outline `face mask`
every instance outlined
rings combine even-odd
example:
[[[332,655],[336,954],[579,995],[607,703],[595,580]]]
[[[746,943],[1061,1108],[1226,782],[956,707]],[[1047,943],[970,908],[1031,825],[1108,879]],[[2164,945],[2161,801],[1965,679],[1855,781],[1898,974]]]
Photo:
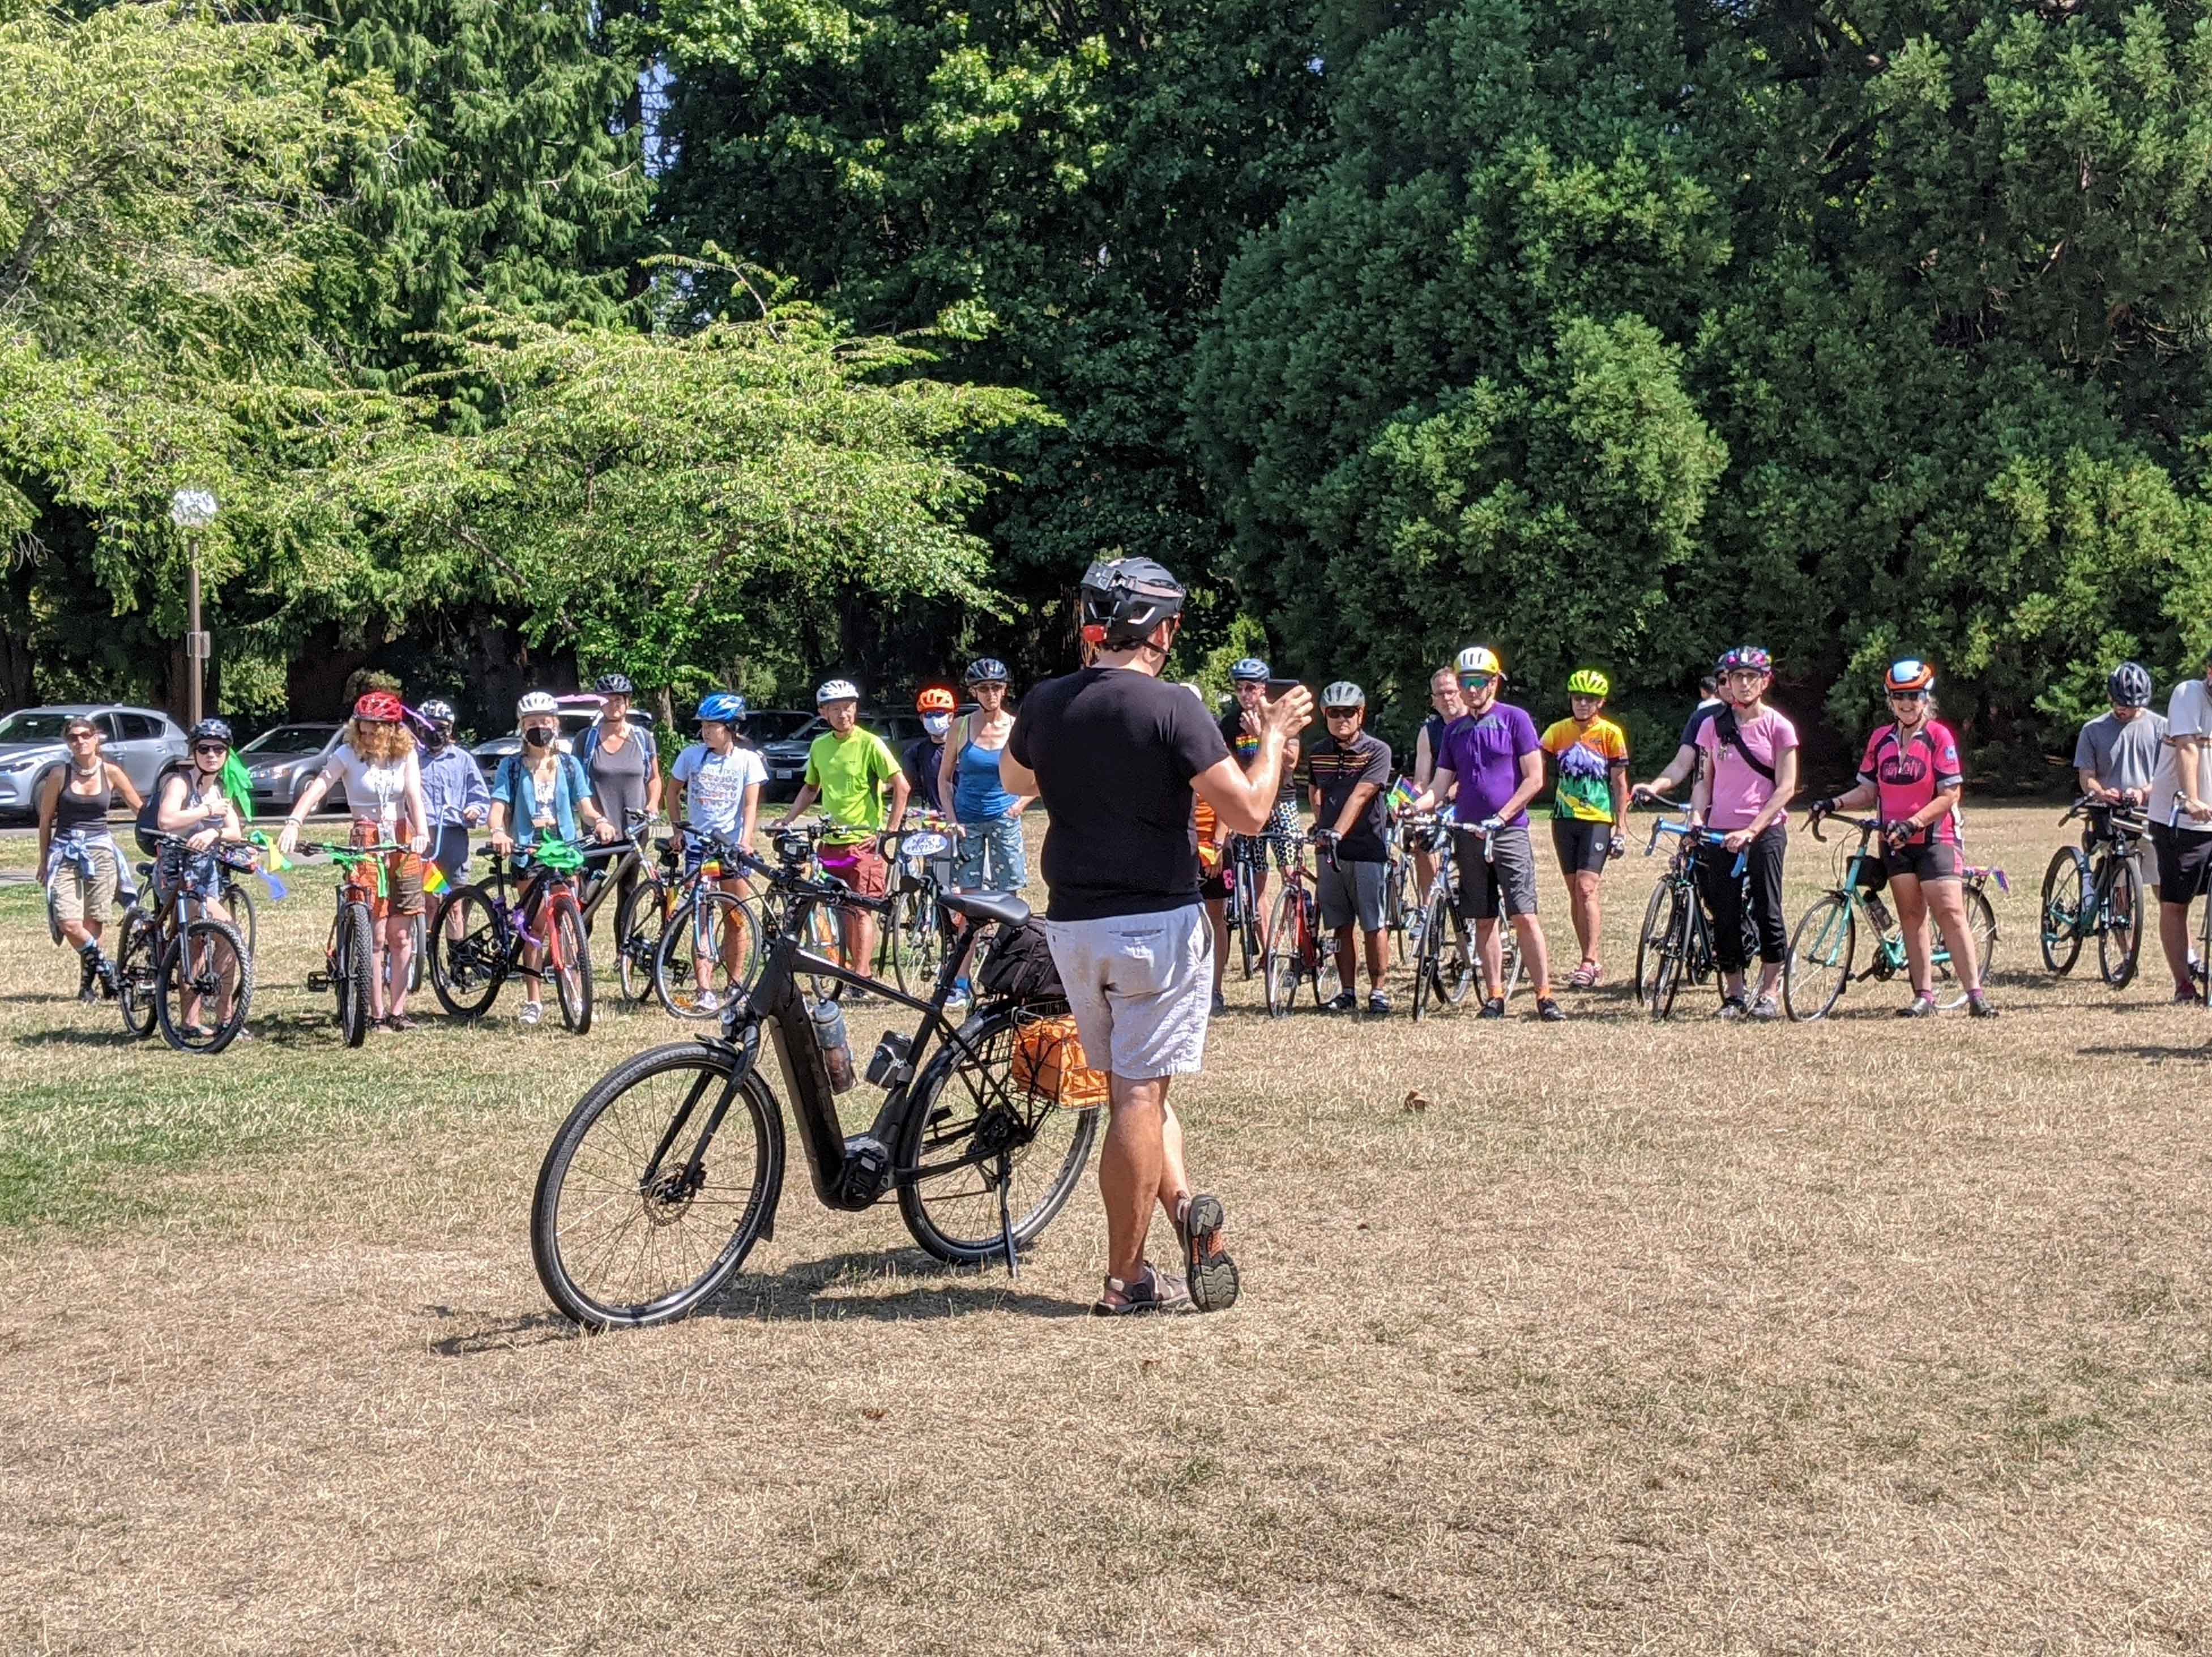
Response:
[[[427,745],[434,751],[442,750],[451,741],[451,732],[442,728],[434,726],[428,733],[426,738]]]
[[[922,722],[926,731],[933,738],[943,737],[949,729],[951,716],[943,713],[933,713],[924,716]]]
[[[529,746],[539,748],[549,746],[553,739],[552,731],[541,727],[533,727],[525,732],[525,741]]]

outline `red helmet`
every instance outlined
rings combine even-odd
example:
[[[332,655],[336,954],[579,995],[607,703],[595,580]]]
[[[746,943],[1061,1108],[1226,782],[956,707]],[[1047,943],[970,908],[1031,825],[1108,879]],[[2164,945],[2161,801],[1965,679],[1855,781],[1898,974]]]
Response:
[[[957,709],[957,701],[951,690],[943,687],[933,686],[921,689],[917,699],[917,711],[922,713],[951,713]]]
[[[354,717],[366,721],[383,723],[398,723],[403,719],[404,711],[400,699],[390,691],[374,690],[362,695],[355,704]]]

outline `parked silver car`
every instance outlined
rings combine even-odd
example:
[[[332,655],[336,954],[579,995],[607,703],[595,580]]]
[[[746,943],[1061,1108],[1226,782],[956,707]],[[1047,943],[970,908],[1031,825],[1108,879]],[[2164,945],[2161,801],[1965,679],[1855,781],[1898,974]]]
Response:
[[[337,723],[310,722],[282,725],[254,738],[240,750],[240,759],[247,768],[257,817],[289,814],[295,800],[319,772],[343,737],[344,726]],[[343,810],[347,804],[343,780],[336,781],[325,797],[324,810]]]
[[[16,711],[0,719],[0,816],[35,816],[39,792],[46,776],[67,760],[63,726],[70,718],[81,715],[93,719],[102,732],[104,757],[122,768],[143,795],[167,762],[186,756],[189,744],[185,731],[160,710],[107,704],[57,704]]]

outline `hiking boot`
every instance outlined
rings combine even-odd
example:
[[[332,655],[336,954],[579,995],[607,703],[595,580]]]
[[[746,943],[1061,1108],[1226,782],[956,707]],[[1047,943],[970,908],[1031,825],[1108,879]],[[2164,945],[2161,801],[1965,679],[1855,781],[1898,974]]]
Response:
[[[98,968],[94,951],[81,951],[81,974],[77,998],[81,1003],[92,1004],[98,998],[95,986]]]
[[[1235,1303],[1240,1290],[1241,1275],[1219,1236],[1225,1223],[1225,1210],[1218,1197],[1197,1193],[1181,1205],[1176,1227],[1183,1249],[1188,1299],[1195,1309],[1205,1314],[1225,1310]],[[1167,1283],[1177,1281],[1170,1276]]]

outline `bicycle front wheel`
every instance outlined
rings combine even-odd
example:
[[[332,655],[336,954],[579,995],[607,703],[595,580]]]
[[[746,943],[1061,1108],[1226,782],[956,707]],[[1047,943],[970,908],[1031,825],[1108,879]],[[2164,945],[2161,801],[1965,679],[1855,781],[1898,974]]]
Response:
[[[1697,940],[1695,899],[1681,887],[1670,888],[1667,920],[1653,975],[1650,1009],[1654,1019],[1668,1019],[1680,988],[1691,972]]]
[[[592,1011],[592,979],[588,937],[580,907],[574,895],[565,889],[555,891],[546,906],[548,943],[547,969],[552,977],[564,1024],[570,1032],[580,1035],[589,1033]]]
[[[156,1026],[157,930],[144,913],[135,907],[126,913],[123,925],[123,936],[115,962],[118,1005],[128,1032],[140,1041],[150,1035]]]
[[[2040,941],[2042,956],[2047,968],[2060,976],[2070,972],[2080,952],[2092,883],[2089,860],[2078,847],[2063,847],[2054,853],[2043,882],[2040,908]]]
[[[252,892],[244,880],[240,880],[224,888],[224,902],[247,956],[253,956],[258,946],[258,917]]]
[[[939,1051],[913,1085],[893,1153],[902,1217],[918,1244],[937,1259],[957,1266],[1003,1259],[1006,1231],[1010,1228],[1018,1250],[1030,1245],[1064,1206],[1079,1182],[1097,1129],[1098,1109],[1066,1109],[1030,1095],[1011,1080],[1016,1017],[1004,1012],[981,1015],[963,1029],[960,1041]]]
[[[1255,872],[1249,863],[1240,859],[1236,867],[1237,916],[1236,928],[1239,942],[1243,976],[1248,981],[1264,968],[1266,949],[1260,913],[1261,904],[1260,888]]]
[[[2142,938],[2142,899],[2132,859],[2112,859],[2113,877],[2102,908],[2099,934],[2100,967],[2104,983],[2115,991],[2125,988],[2136,974]],[[1986,897],[1978,892],[1970,895],[1968,904],[1970,931],[1975,917],[1974,907],[1976,899],[1987,909]],[[1983,982],[1988,981],[1987,962],[1982,962]]]
[[[337,1020],[344,1046],[355,1048],[363,1044],[372,1016],[372,955],[369,909],[364,902],[350,901],[342,906],[335,920],[329,971],[335,992]]]
[[[651,1049],[618,1064],[586,1094],[556,1134],[541,1166],[532,1206],[532,1247],[540,1282],[561,1314],[593,1330],[660,1323],[684,1316],[708,1301],[732,1277],[773,1219],[782,1177],[784,1150],[781,1108],[757,1071],[731,1088],[734,1057],[726,1048],[687,1041]]]
[[[752,907],[732,894],[710,889],[701,891],[678,910],[663,935],[654,968],[654,991],[665,1011],[681,1019],[702,1020],[716,1017],[731,996],[740,992],[754,975],[762,944]]]
[[[430,980],[434,994],[449,1015],[464,1019],[477,1019],[489,1011],[498,995],[507,968],[507,938],[489,897],[481,887],[467,883],[447,891],[439,906],[429,927]]]
[[[1300,964],[1296,895],[1286,881],[1278,895],[1268,927],[1262,962],[1262,976],[1266,1010],[1271,1017],[1283,1017],[1290,1012],[1294,1001]]]
[[[165,1040],[177,1051],[214,1054],[229,1045],[246,1020],[253,986],[252,962],[240,937],[230,924],[204,917],[189,921],[165,949],[156,978],[155,1008]]]
[[[1644,926],[1636,935],[1636,1005],[1640,1007],[1650,1007],[1659,983],[1659,958],[1667,948],[1668,894],[1674,889],[1663,880],[1651,889],[1651,895],[1644,906]]]
[[[1785,1010],[1792,1021],[1807,1022],[1823,1018],[1832,1011],[1849,982],[1855,945],[1856,920],[1850,901],[1841,893],[1829,893],[1809,907],[1794,928],[1784,967],[1784,998]]]

